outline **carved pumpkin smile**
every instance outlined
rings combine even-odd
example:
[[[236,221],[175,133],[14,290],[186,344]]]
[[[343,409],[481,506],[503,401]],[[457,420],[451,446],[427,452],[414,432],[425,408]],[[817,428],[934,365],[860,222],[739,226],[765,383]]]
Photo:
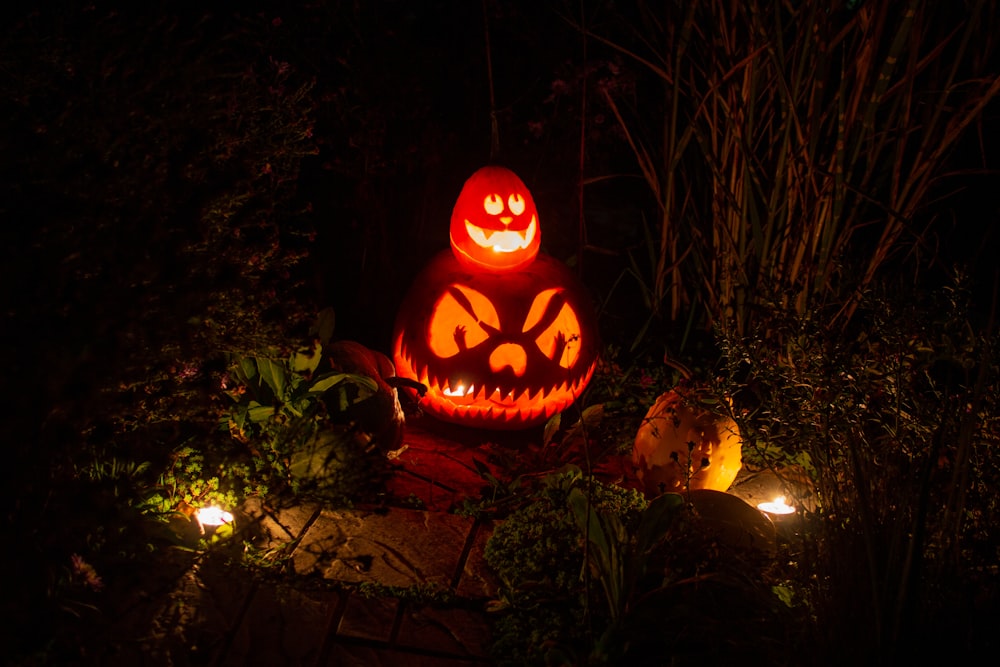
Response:
[[[496,252],[504,253],[527,249],[534,239],[537,231],[537,221],[533,216],[526,230],[522,232],[509,230],[490,230],[477,226],[466,220],[465,225],[468,236],[479,246],[483,248],[489,248]]]

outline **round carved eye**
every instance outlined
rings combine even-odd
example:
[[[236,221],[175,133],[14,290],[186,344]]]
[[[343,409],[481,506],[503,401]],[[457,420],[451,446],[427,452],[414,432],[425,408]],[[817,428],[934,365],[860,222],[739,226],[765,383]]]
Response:
[[[503,200],[496,194],[489,194],[484,201],[484,210],[491,215],[498,215],[503,212],[504,208]]]
[[[515,215],[521,215],[525,209],[525,202],[523,198],[520,194],[515,193],[509,196],[508,204],[509,210]]]

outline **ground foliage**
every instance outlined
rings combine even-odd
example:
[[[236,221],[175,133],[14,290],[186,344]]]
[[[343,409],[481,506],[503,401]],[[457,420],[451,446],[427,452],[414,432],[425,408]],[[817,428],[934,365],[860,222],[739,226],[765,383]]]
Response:
[[[298,322],[308,323],[308,275],[301,265],[311,234],[307,203],[294,190],[302,157],[313,153],[311,79],[274,56],[272,22],[262,15],[161,14],[78,6],[43,8],[14,17],[3,29],[2,103],[7,125],[2,141],[2,277],[7,286],[2,316],[11,376],[22,378],[8,405],[14,415],[7,453],[16,464],[6,467],[4,519],[19,545],[3,605],[20,622],[9,628],[11,652],[43,646],[79,593],[85,597],[102,584],[96,573],[120,572],[166,540],[150,504],[151,488],[180,474],[206,485],[188,492],[234,492],[218,486],[227,462],[204,455],[231,439],[217,431],[219,413],[226,407],[227,356],[281,344]]]
[[[970,317],[968,293],[959,285],[926,293],[903,286],[882,286],[862,300],[853,329],[844,337],[825,328],[822,312],[806,318],[778,309],[763,314],[761,327],[748,336],[722,331],[726,365],[722,390],[734,398],[734,415],[744,435],[745,458],[755,464],[810,478],[816,495],[806,514],[810,526],[801,545],[804,550],[791,572],[798,598],[815,618],[814,641],[830,659],[892,664],[935,648],[944,637],[951,655],[975,655],[991,643],[991,630],[1000,618],[996,564],[999,551],[997,486],[1000,482],[996,420],[1000,397],[995,334],[979,329]]]
[[[581,8],[595,29],[612,25],[630,47],[645,45],[628,10],[561,3],[537,16],[510,2],[484,2],[494,45],[494,79],[486,78],[480,4],[436,0],[424,14],[407,2],[347,3],[329,1],[284,14],[256,9],[152,13],[129,5],[60,3],[27,12],[6,10],[0,54],[0,101],[8,126],[1,137],[0,274],[5,284],[0,321],[6,351],[9,463],[2,481],[4,527],[16,546],[4,574],[4,646],[42,662],[78,658],[68,618],[99,623],[101,592],[137,582],[150,554],[178,537],[165,529],[164,514],[195,501],[230,502],[292,483],[289,442],[305,442],[330,409],[306,398],[316,377],[294,373],[296,396],[252,405],[237,368],[248,359],[286,365],[300,342],[309,342],[317,302],[340,301],[351,314],[337,330],[388,336],[398,290],[446,240],[444,223],[461,180],[488,159],[489,119],[500,120],[501,158],[525,177],[541,204],[549,252],[575,260],[602,303],[602,330],[617,346],[588,398],[605,416],[601,428],[575,427],[537,449],[537,469],[496,481],[509,508],[531,497],[518,516],[553,527],[548,558],[562,607],[549,602],[525,562],[505,569],[513,601],[532,595],[539,604],[512,604],[499,634],[520,656],[606,659],[656,638],[650,649],[701,664],[737,656],[777,659],[783,638],[771,633],[787,602],[806,625],[790,646],[836,646],[844,636],[860,637],[851,659],[889,659],[900,644],[947,634],[961,651],[987,645],[997,609],[994,346],[955,307],[954,292],[920,313],[906,308],[908,292],[870,302],[838,337],[823,327],[823,312],[795,318],[761,299],[760,330],[722,333],[718,341],[730,365],[722,374],[761,464],[801,466],[820,487],[822,528],[810,558],[769,577],[680,521],[669,532],[675,545],[648,561],[673,577],[644,583],[648,606],[628,604],[629,628],[610,622],[621,609],[603,597],[600,566],[583,558],[586,530],[572,520],[571,493],[519,495],[568,453],[587,471],[590,451],[624,453],[644,406],[678,377],[678,358],[706,379],[720,371],[713,347],[691,332],[706,307],[693,288],[678,321],[658,319],[682,245],[656,249],[661,205],[614,175],[635,170],[627,132],[644,132],[659,146],[667,102],[662,80],[626,55],[590,42],[587,53],[574,23]],[[321,464],[357,473],[366,445],[362,434],[341,429],[349,449],[316,448]],[[590,496],[605,531],[639,511],[596,493]],[[939,259],[931,234],[908,238],[919,258]],[[988,168],[991,140],[986,135],[974,152]],[[625,122],[611,122],[615,104],[629,106]],[[270,407],[266,420],[246,422],[251,410]],[[572,203],[565,194],[586,183],[587,195]],[[708,568],[718,579],[683,578]],[[314,203],[302,195],[309,188],[325,195]],[[683,22],[650,23],[655,33]],[[821,284],[835,306],[838,287]],[[469,149],[470,130],[483,146]]]

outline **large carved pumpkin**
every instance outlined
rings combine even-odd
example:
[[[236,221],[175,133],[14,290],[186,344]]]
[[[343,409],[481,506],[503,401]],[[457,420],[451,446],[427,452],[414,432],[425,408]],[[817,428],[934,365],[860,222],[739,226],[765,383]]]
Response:
[[[466,181],[453,209],[450,230],[450,242],[456,258],[464,265],[472,269],[509,272],[522,269],[533,261],[539,251],[541,235],[535,203],[526,186],[514,172],[500,166],[487,166],[478,170]]]
[[[498,429],[526,428],[541,423],[573,402],[589,382],[596,364],[597,350],[595,316],[588,295],[565,265],[545,255],[538,255],[530,264],[517,271],[500,273],[470,268],[445,250],[421,273],[405,299],[397,319],[393,353],[397,374],[421,382],[428,388],[420,403],[424,409],[443,420]]]
[[[742,466],[741,449],[742,443],[737,424],[729,417],[715,412],[699,401],[696,390],[676,388],[661,395],[650,409],[637,432],[633,450],[633,465],[647,495],[653,496],[668,492],[683,492],[689,489],[708,489],[724,492],[730,487]]]

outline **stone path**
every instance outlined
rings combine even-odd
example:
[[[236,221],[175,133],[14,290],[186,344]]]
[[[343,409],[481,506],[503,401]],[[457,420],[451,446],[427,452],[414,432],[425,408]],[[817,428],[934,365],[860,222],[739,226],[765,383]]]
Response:
[[[496,596],[497,584],[482,555],[493,527],[490,522],[454,513],[467,500],[479,500],[485,484],[476,467],[488,463],[479,439],[497,437],[463,430],[428,432],[411,424],[406,437],[407,448],[398,456],[388,490],[394,498],[407,500],[421,509],[394,507],[331,510],[309,501],[281,508],[254,497],[237,513],[238,538],[206,552],[173,550],[151,584],[147,576],[131,590],[118,591],[119,609],[112,610],[109,631],[93,641],[93,665],[235,666],[239,665],[337,667],[392,665],[398,667],[489,665],[489,621],[484,606]],[[731,492],[754,504],[770,497],[781,488],[772,474],[741,475]],[[239,564],[244,540],[256,545],[255,555],[273,576],[254,576]]]
[[[95,662],[108,665],[231,665],[374,666],[487,665],[490,636],[485,603],[495,596],[497,585],[483,559],[483,551],[492,529],[490,522],[448,512],[466,499],[478,499],[483,483],[472,462],[476,447],[411,428],[390,487],[395,496],[412,500],[426,509],[394,508],[330,510],[312,502],[277,508],[258,498],[249,500],[237,515],[238,545],[248,538],[259,547],[259,557],[272,562],[273,577],[253,577],[234,561],[241,556],[222,549],[199,553],[178,550],[163,567],[159,589],[136,591],[121,607]]]

